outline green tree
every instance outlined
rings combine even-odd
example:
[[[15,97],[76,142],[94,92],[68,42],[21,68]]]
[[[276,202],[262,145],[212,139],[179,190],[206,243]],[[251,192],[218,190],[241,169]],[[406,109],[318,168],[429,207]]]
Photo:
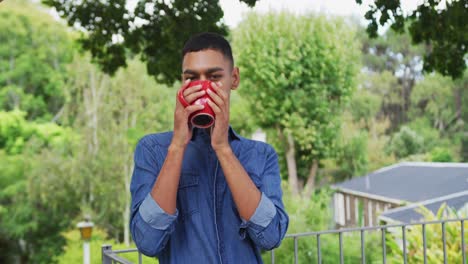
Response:
[[[227,34],[227,27],[222,23],[223,12],[219,6],[219,0],[189,0],[159,1],[139,0],[135,8],[130,8],[124,0],[91,1],[41,0],[46,4],[57,9],[60,15],[65,18],[70,26],[77,26],[86,30],[87,34],[83,34],[81,41],[85,49],[91,51],[93,58],[109,73],[115,72],[119,67],[127,65],[125,55],[127,49],[137,53],[141,53],[150,74],[169,83],[179,79],[179,64],[178,55],[182,44],[191,34],[202,31],[212,31]],[[464,57],[466,53],[468,28],[464,20],[467,15],[466,3],[462,0],[447,3],[445,9],[435,8],[440,4],[440,0],[426,1],[422,4],[411,14],[405,16],[398,1],[387,0],[374,2],[364,17],[370,21],[367,31],[375,37],[379,25],[390,23],[395,30],[402,31],[407,20],[411,25],[409,29],[414,43],[427,42],[433,47],[425,57],[424,68],[429,71],[436,70],[446,75],[457,77],[461,76],[466,67]],[[258,0],[239,0],[253,7]],[[362,0],[355,0],[360,4]],[[177,30],[184,27],[183,31]]]
[[[0,57],[0,109],[11,110],[18,108],[26,112],[29,120],[40,118],[46,120],[52,120],[60,111],[64,104],[63,87],[66,78],[65,67],[71,61],[74,51],[73,40],[65,27],[57,22],[47,13],[28,1],[8,1],[1,4],[0,13]]]
[[[2,251],[6,247],[13,256],[21,256],[23,262],[48,263],[55,261],[53,257],[61,253],[65,242],[61,232],[71,227],[85,214],[90,214],[95,222],[101,226],[116,240],[129,243],[128,220],[129,184],[132,168],[133,149],[138,139],[144,134],[165,131],[172,128],[173,105],[175,101],[176,86],[169,89],[163,85],[156,84],[153,78],[141,73],[144,69],[144,64],[135,60],[130,61],[128,68],[119,72],[112,78],[102,73],[85,58],[77,57],[69,67],[68,76],[64,93],[67,102],[59,121],[73,128],[72,136],[67,136],[70,130],[53,124],[42,124],[25,121],[25,114],[17,111],[9,113],[0,112],[0,151],[1,157],[0,168],[2,172],[0,179],[1,188],[0,227]]]
[[[362,30],[358,30],[358,35],[361,42],[362,58],[365,72],[361,81],[363,87],[367,88],[370,92],[382,97],[381,114],[390,118],[392,126],[390,130],[395,130],[402,124],[408,122],[408,113],[412,105],[411,98],[411,94],[416,81],[422,77],[421,67],[424,50],[423,45],[411,45],[410,37],[408,33],[398,34],[391,30],[387,30],[380,38],[376,39],[369,38]]]
[[[294,195],[299,192],[297,161],[307,166],[308,175],[300,175],[307,179],[306,188],[306,196],[314,188],[316,174],[320,160],[332,154],[339,126],[337,117],[353,90],[356,71],[356,62],[358,58],[355,52],[354,30],[341,19],[329,19],[323,16],[308,15],[298,16],[283,12],[262,15],[250,13],[233,33],[233,45],[238,58],[238,64],[242,70],[243,82],[239,91],[243,97],[250,101],[255,118],[262,128],[276,130],[279,141],[278,145],[286,156],[289,183]]]
[[[169,88],[157,83],[148,74],[141,74],[145,66],[137,60],[131,60],[127,68],[119,70],[113,78],[103,73],[86,58],[76,58],[70,69],[66,92],[68,102],[65,108],[62,122],[74,128],[81,136],[78,142],[80,147],[75,150],[74,158],[77,162],[69,173],[69,181],[73,182],[80,194],[78,201],[82,213],[91,215],[94,221],[101,226],[114,238],[119,241],[124,241],[128,244],[130,240],[128,228],[129,216],[129,187],[133,165],[133,150],[139,138],[146,134],[170,130],[172,126],[173,111],[175,100],[176,86]]]
[[[76,211],[73,205],[73,186],[69,185],[63,172],[58,174],[54,162],[63,161],[63,166],[70,164],[68,148],[77,137],[69,130],[52,123],[26,122],[24,112],[0,112],[0,172],[0,253],[0,262],[5,263],[20,261],[20,263],[50,263],[50,257],[60,253],[65,242],[60,232],[69,227],[68,217]],[[52,190],[49,194],[42,192],[41,186],[46,183],[45,178],[50,178],[57,188]],[[54,200],[45,199],[46,195],[54,195],[58,198]],[[53,149],[53,158],[47,155]],[[53,162],[46,163],[47,157]]]
[[[360,176],[364,175],[367,171],[368,167],[367,147],[368,135],[365,131],[360,131],[354,135],[350,135],[342,136],[340,140],[338,149],[336,155],[336,160],[338,167],[340,170],[339,180],[343,180],[347,178],[351,178],[356,176]],[[343,134],[351,132],[347,130]]]
[[[451,79],[437,74],[426,76],[423,80],[417,83],[411,96],[411,99],[415,105],[415,114],[420,116],[424,115],[430,120],[434,128],[438,129],[440,133],[448,132],[447,130],[451,128],[456,129],[454,130],[460,129],[461,112],[457,111],[455,103],[457,94],[455,93],[457,88]]]
[[[115,0],[99,1],[89,0],[81,1],[75,0],[71,1],[65,0],[43,0],[42,2],[55,8],[62,17],[67,20],[69,26],[76,26],[84,29],[87,33],[82,35],[80,41],[83,48],[91,52],[94,61],[98,63],[106,73],[114,73],[120,67],[126,65],[128,51],[142,55],[141,59],[147,63],[147,69],[149,74],[155,77],[160,81],[170,84],[180,79],[180,52],[184,43],[192,34],[204,31],[216,32],[225,35],[229,31],[222,21],[223,13],[218,0],[184,0],[164,1],[138,0],[135,7],[130,7],[125,0]],[[239,0],[251,6],[258,0]]]
[[[358,123],[362,123],[369,131],[371,124],[377,116],[380,110],[383,98],[368,91],[368,89],[358,89],[353,95],[349,103],[348,110],[351,112],[353,120],[351,121]]]
[[[466,0],[445,1],[437,0],[430,0],[422,1],[413,12],[405,13],[402,9],[400,1],[388,0],[382,0],[378,1],[373,1],[369,6],[369,10],[364,16],[369,22],[367,29],[368,34],[372,37],[377,37],[377,33],[379,26],[389,25],[394,30],[398,32],[404,32],[406,27],[408,27],[414,44],[426,43],[430,47],[424,56],[424,69],[428,72],[437,71],[444,75],[454,78],[458,78],[462,76],[466,68],[466,55],[468,43],[468,25],[465,20],[468,15],[468,10]],[[357,3],[362,4],[362,0],[356,0]]]

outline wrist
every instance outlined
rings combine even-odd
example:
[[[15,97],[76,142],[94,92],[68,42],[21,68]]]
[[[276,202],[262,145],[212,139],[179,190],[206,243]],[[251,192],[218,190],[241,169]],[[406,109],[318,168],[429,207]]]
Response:
[[[168,152],[184,152],[186,147],[186,144],[182,144],[173,142],[172,141],[168,148]]]
[[[231,146],[228,143],[227,145],[217,146],[218,147],[213,147],[214,152],[219,156],[220,155],[227,155],[233,153],[232,150]]]

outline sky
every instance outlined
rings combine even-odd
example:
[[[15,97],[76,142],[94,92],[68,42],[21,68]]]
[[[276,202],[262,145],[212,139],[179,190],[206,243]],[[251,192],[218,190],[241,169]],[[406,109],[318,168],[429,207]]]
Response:
[[[254,8],[249,8],[246,4],[242,3],[238,0],[220,0],[220,4],[224,12],[224,22],[230,27],[235,27],[241,20],[243,14],[250,10],[258,12],[266,12],[272,10],[279,11],[284,9],[296,14],[301,14],[309,12],[317,12],[335,15],[356,15],[359,17],[363,18],[365,13],[368,9],[368,5],[373,0],[363,0],[363,4],[361,5],[356,4],[355,0],[261,0],[257,2]],[[414,10],[419,3],[423,2],[423,0],[401,0],[402,5],[404,12],[408,12]]]

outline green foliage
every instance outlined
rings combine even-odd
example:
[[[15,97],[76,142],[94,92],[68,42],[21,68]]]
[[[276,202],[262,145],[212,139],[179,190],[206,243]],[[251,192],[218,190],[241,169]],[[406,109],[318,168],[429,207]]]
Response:
[[[447,2],[438,0],[430,1],[425,1],[419,4],[415,10],[407,14],[402,10],[400,1],[386,0],[381,1],[375,1],[369,5],[369,9],[365,16],[369,23],[367,29],[368,34],[372,37],[377,37],[377,33],[379,26],[383,26],[389,24],[392,29],[398,32],[404,32],[407,24],[414,44],[424,43],[429,46],[424,57],[424,70],[427,72],[437,71],[445,75],[454,78],[458,78],[462,76],[466,66],[466,62],[465,58],[467,50],[468,38],[468,26],[465,20],[468,15],[468,10],[466,7],[466,1],[460,0]],[[363,0],[356,0],[357,3],[361,4]]]
[[[369,92],[367,89],[358,89],[353,95],[349,103],[349,106],[347,107],[351,113],[355,123],[365,122],[364,123],[368,128],[371,122],[376,118],[378,112],[380,111],[382,98],[381,97]]]
[[[453,162],[454,160],[454,159],[451,152],[448,149],[437,147],[430,152],[430,160],[433,162]]]
[[[408,121],[408,111],[411,105],[411,95],[413,87],[416,81],[421,78],[421,59],[425,48],[421,45],[411,45],[410,35],[406,32],[403,34],[398,34],[390,30],[386,31],[380,38],[374,39],[368,37],[363,30],[359,30],[358,34],[361,44],[363,54],[362,58],[365,71],[361,76],[361,83],[365,89],[371,93],[380,97],[381,101],[381,107],[379,115],[390,118],[391,124],[390,129],[393,131],[399,128],[400,125]]]
[[[458,117],[461,113],[457,113],[456,105],[454,103],[456,99],[455,89],[457,88],[451,79],[437,74],[433,74],[427,76],[421,81],[416,84],[411,95],[411,100],[415,106],[415,114],[420,116],[423,115],[430,120],[434,128],[436,128],[441,132],[448,132],[449,129],[454,130],[459,129],[459,124],[456,123]]]
[[[28,120],[39,118],[43,120],[50,120],[58,113],[64,102],[63,87],[66,78],[65,67],[71,60],[74,52],[72,39],[64,26],[58,23],[47,13],[28,1],[8,1],[3,3],[0,12],[0,62],[0,109],[9,111],[18,108],[26,112]]]
[[[66,245],[64,248],[64,253],[56,257],[56,261],[60,264],[83,263],[83,242],[77,229],[72,229],[67,231],[63,234],[66,239]],[[90,262],[94,264],[102,263],[102,258],[101,249],[103,245],[112,245],[112,250],[128,249],[129,247],[114,240],[108,238],[107,235],[103,229],[95,226],[93,229],[92,237],[89,242],[90,244]],[[118,255],[134,263],[138,263],[138,253],[134,252],[132,253],[123,253]],[[142,262],[143,264],[151,263],[155,264],[160,262],[155,258],[147,257],[143,255]],[[130,248],[136,248],[135,244],[131,244]]]
[[[288,13],[270,13],[265,15],[249,14],[233,33],[233,45],[243,77],[242,86],[239,90],[242,96],[250,102],[256,121],[264,128],[279,129],[276,131],[285,135],[291,132],[302,155],[298,155],[303,161],[324,157],[330,154],[339,127],[336,118],[343,105],[353,91],[356,68],[354,63],[357,58],[355,51],[356,44],[353,39],[354,30],[339,19],[329,19],[322,16],[309,15],[296,17]]]
[[[399,158],[403,158],[411,155],[420,153],[423,151],[423,147],[424,139],[420,136],[414,131],[409,128],[410,127],[403,126],[400,131],[394,134],[388,146],[389,152],[393,153]]]
[[[468,162],[468,133],[464,132],[466,133],[462,139],[461,142],[461,161],[464,162]]]
[[[230,100],[230,123],[233,128],[241,135],[248,137],[253,133],[256,127],[254,115],[253,115],[249,106],[249,102],[242,97],[238,92],[232,92]]]
[[[28,145],[27,152],[37,152],[43,147],[51,146],[52,147],[60,147],[64,146],[78,137],[69,129],[61,127],[53,123],[41,123],[29,122],[25,119],[26,113],[18,110],[8,112],[0,111],[0,149],[4,149],[9,154],[17,154],[22,153],[26,146],[26,143],[32,139],[34,139],[36,143]]]
[[[421,74],[420,63],[422,63],[421,58],[424,52],[424,45],[411,45],[411,37],[406,30],[403,34],[399,34],[391,30],[387,30],[383,35],[378,38],[371,38],[360,28],[357,33],[359,39],[361,43],[362,53],[362,59],[365,69],[375,73],[385,71],[390,72],[397,77],[401,79],[413,79],[413,80]]]
[[[337,164],[340,169],[341,179],[351,178],[351,177],[364,175],[367,171],[368,167],[367,147],[368,135],[366,132],[361,131],[355,135],[354,135],[342,140],[341,144],[338,149],[336,156],[336,160]]]
[[[2,171],[0,195],[0,202],[2,206],[0,213],[0,228],[1,240],[6,242],[10,247],[5,260],[17,256],[28,262],[37,263],[52,263],[51,258],[61,252],[65,241],[60,232],[68,226],[70,217],[77,209],[71,201],[73,201],[73,187],[68,184],[63,176],[67,174],[62,171],[58,176],[56,170],[50,163],[42,164],[45,152],[33,155],[1,155],[0,167]],[[47,195],[58,199],[44,199],[43,185],[48,183],[40,181],[38,176],[45,178],[61,177],[64,184]],[[55,152],[53,157],[61,156],[60,152]],[[45,169],[40,170],[41,166]]]
[[[114,72],[114,76],[107,75],[91,64],[87,53],[78,55],[71,33],[29,1],[10,1],[1,3],[0,16],[0,141],[0,263],[15,263],[19,257],[23,262],[40,263],[80,263],[82,251],[75,224],[85,214],[90,214],[99,228],[91,242],[93,263],[100,263],[100,249],[104,242],[123,249],[128,226],[129,190],[133,149],[137,141],[145,134],[171,130],[177,83],[172,86],[158,84],[145,70],[158,79],[171,84],[180,77],[180,49],[187,37],[194,32],[209,30],[226,34],[227,29],[219,20],[222,15],[217,1],[139,1],[133,14],[128,13],[123,0],[99,1],[76,1],[48,0],[70,24],[82,25],[88,32],[81,35],[81,42],[106,72]],[[435,74],[420,78],[420,58],[423,51],[421,46],[411,46],[408,35],[397,35],[391,31],[375,41],[361,35],[364,68],[359,89],[350,100],[347,110],[354,118],[341,119],[341,114],[353,91],[358,63],[355,29],[341,19],[310,15],[297,17],[287,13],[250,15],[231,36],[242,74],[240,94],[233,93],[231,99],[231,124],[241,135],[249,136],[260,123],[280,156],[281,174],[287,175],[284,157],[287,150],[283,135],[290,133],[295,137],[299,176],[308,174],[311,159],[329,157],[325,163],[319,163],[325,180],[340,169],[345,176],[362,174],[396,162],[396,158],[423,158],[438,161],[466,160],[468,156],[466,91],[467,71],[464,79],[453,81]],[[290,233],[324,230],[333,227],[329,203],[331,192],[323,188],[308,199],[285,195],[286,208],[291,216]],[[325,234],[322,238],[322,254],[325,263],[338,263],[338,237]],[[299,262],[309,263],[317,259],[315,237],[299,239]],[[360,261],[359,236],[345,236],[345,262],[356,263]],[[380,258],[378,239],[371,234],[366,237],[366,260],[379,263]],[[287,238],[276,252],[277,262],[293,262],[293,240]],[[131,26],[137,18],[148,19],[142,26]],[[391,132],[403,123],[407,126],[393,136]],[[146,60],[146,65],[136,58],[137,52]],[[123,255],[136,262],[137,254]],[[145,12],[145,6],[154,6],[154,12]],[[181,25],[189,25],[182,34],[178,34]],[[253,5],[257,0],[240,0]],[[111,40],[120,38],[116,34],[123,36],[123,42]],[[383,151],[387,145],[391,153]]]
[[[333,192],[326,187],[315,192],[311,198],[295,197],[288,193],[283,196],[285,207],[289,215],[290,219],[288,234],[326,230],[333,226],[332,214],[330,203]],[[315,235],[308,237],[301,237],[298,241],[298,263],[317,263],[317,245]],[[323,263],[339,263],[339,240],[338,235],[321,235],[321,250]],[[344,257],[345,263],[360,263],[361,254],[360,249],[360,233],[344,235]],[[285,238],[279,248],[275,250],[275,263],[294,263],[294,239],[290,238]],[[380,259],[378,234],[370,233],[366,233],[366,259],[367,263],[372,263]],[[265,263],[271,263],[270,252],[263,253],[263,259]]]
[[[170,87],[156,83],[154,79],[145,74],[141,74],[144,70],[144,64],[136,60],[130,60],[127,69],[121,69],[112,77],[101,72],[85,57],[76,59],[70,66],[66,94],[70,99],[64,110],[63,123],[70,125],[82,135],[73,151],[73,158],[74,162],[70,164],[67,181],[73,184],[79,196],[76,202],[79,206],[82,213],[91,215],[92,219],[108,232],[111,236],[123,241],[125,237],[124,227],[128,227],[129,205],[130,200],[129,189],[133,163],[133,151],[137,141],[145,134],[167,131],[172,129],[174,103],[175,103],[176,86]],[[49,182],[51,188],[58,187],[60,183]]]
[[[447,143],[441,136],[440,131],[431,124],[431,120],[426,116],[422,116],[413,120],[407,124],[408,127],[421,137],[423,138],[423,144],[424,146],[423,151],[426,152],[432,150],[434,147],[439,146],[450,145],[450,142]]]
[[[381,72],[371,73],[365,77],[361,77],[363,87],[371,94],[378,96],[381,101],[381,107],[379,110],[379,115],[389,118],[390,122],[390,130],[395,130],[398,126],[404,122],[405,114],[404,110],[405,102],[405,98],[402,96],[404,89],[397,77],[390,71],[385,70]]]
[[[442,229],[440,224],[426,224],[427,258],[427,263],[431,264],[442,263],[444,262],[443,256]],[[460,222],[451,222],[445,224],[446,236],[447,263],[462,263],[462,250],[467,250],[461,248],[461,226]],[[408,228],[406,237],[407,241],[407,264],[424,263],[422,227],[421,225],[416,225]],[[395,264],[403,263],[403,250],[401,245],[402,237],[401,232],[392,237],[388,236],[387,244],[389,248],[388,259],[388,263]],[[462,217],[443,204],[439,209],[436,215],[426,208],[422,207],[416,210],[424,216],[424,221],[432,221],[446,219],[455,219]],[[464,225],[465,230],[468,228],[468,224],[465,220]],[[465,241],[467,241],[468,235],[465,231]]]
[[[26,113],[16,110],[11,112],[0,111],[0,172],[0,224],[1,244],[6,242],[6,247],[2,247],[1,251],[7,248],[8,254],[0,256],[1,260],[11,260],[13,256],[17,255],[26,260],[36,263],[49,263],[51,257],[60,253],[64,240],[60,235],[60,231],[67,226],[69,212],[77,209],[71,204],[67,204],[72,195],[67,192],[66,183],[48,195],[59,197],[59,194],[64,194],[60,199],[44,200],[40,188],[41,184],[47,184],[39,180],[53,176],[55,166],[45,163],[45,156],[44,149],[49,148],[54,149],[54,161],[66,153],[70,143],[78,137],[69,129],[64,128],[52,123],[41,123],[29,122],[25,120]],[[63,158],[63,162],[67,162],[67,158]],[[60,175],[66,175],[63,171]]]
[[[43,0],[42,2],[56,9],[62,18],[66,19],[70,26],[78,25],[86,30],[87,34],[82,34],[80,42],[83,48],[91,52],[93,60],[101,65],[104,72],[113,74],[122,66],[127,66],[127,55],[129,50],[135,54],[141,53],[141,57],[147,64],[147,72],[161,82],[171,84],[180,79],[181,58],[180,53],[186,40],[193,34],[204,31],[216,32],[225,35],[229,31],[222,21],[223,13],[218,0],[195,0],[187,1],[183,0],[165,1],[137,0],[135,8],[129,8],[125,0],[87,1],[85,5],[80,1],[54,0]],[[257,0],[239,0],[251,6],[255,5]],[[114,41],[120,37],[121,41]]]

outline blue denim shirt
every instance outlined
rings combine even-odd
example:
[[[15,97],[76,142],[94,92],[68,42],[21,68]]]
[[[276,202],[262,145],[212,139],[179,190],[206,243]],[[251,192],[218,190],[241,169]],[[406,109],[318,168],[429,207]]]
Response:
[[[134,157],[135,164],[130,188],[132,197],[130,227],[133,238],[139,250],[145,255],[158,257],[161,264],[174,263],[262,263],[261,250],[269,250],[279,246],[287,230],[289,220],[283,204],[277,154],[271,146],[265,143],[247,139],[239,136],[230,127],[229,134],[230,144],[235,154],[256,186],[262,193],[260,202],[249,222],[240,217],[219,162],[211,146],[210,137],[204,130],[194,129],[193,137],[186,149],[183,161],[177,196],[176,214],[171,215],[162,210],[149,193],[153,186],[165,159],[172,136],[172,132],[148,135],[142,138],[137,145]]]

